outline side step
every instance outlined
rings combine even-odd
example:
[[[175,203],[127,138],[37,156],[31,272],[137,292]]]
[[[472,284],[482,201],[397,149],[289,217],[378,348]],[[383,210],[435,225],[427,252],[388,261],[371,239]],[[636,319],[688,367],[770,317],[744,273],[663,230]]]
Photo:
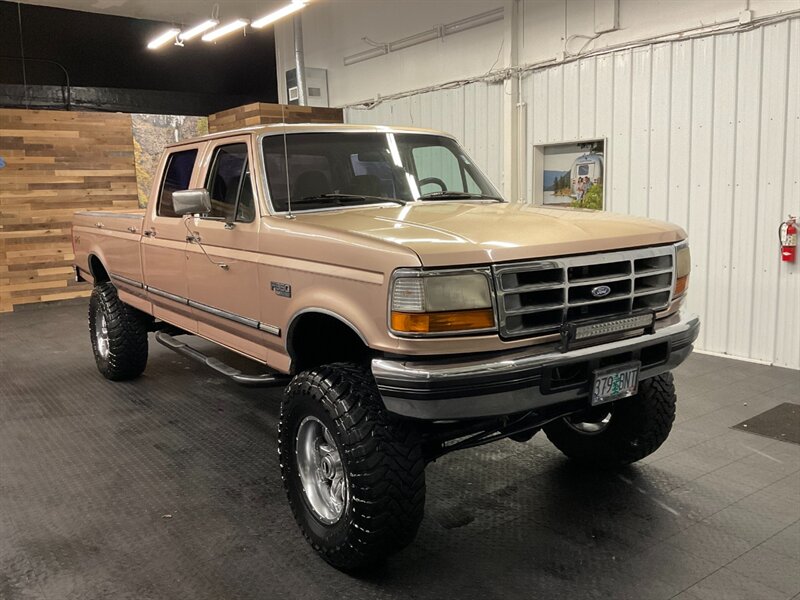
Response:
[[[157,341],[166,347],[178,353],[202,363],[239,384],[250,387],[265,387],[282,386],[288,384],[290,377],[277,374],[247,375],[216,358],[210,357],[178,340],[163,331],[159,331],[154,335]]]

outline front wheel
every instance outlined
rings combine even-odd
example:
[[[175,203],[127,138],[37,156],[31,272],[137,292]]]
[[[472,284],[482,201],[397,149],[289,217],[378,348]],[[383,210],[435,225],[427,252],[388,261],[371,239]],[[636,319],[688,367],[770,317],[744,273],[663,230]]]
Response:
[[[543,429],[552,443],[567,456],[581,463],[602,468],[614,468],[635,462],[653,453],[668,437],[675,417],[676,397],[672,373],[666,373],[641,382],[638,393],[634,396],[605,405],[598,406],[553,422]]]
[[[115,287],[110,282],[103,282],[94,287],[91,295],[88,319],[92,347],[98,369],[103,376],[113,381],[129,380],[139,376],[144,371],[148,356],[147,318],[145,314],[122,302],[119,298]]]
[[[424,457],[411,427],[386,413],[368,369],[356,365],[339,363],[324,366],[299,373],[289,385],[282,403],[279,430],[279,449],[282,477],[292,512],[302,532],[317,553],[333,566],[346,571],[359,570],[377,563],[408,545],[414,538],[423,517],[425,496]]]

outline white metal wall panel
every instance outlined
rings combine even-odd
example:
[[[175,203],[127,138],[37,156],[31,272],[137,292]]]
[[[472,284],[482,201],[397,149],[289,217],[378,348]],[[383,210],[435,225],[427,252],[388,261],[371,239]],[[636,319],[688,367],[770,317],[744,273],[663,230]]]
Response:
[[[528,110],[528,145],[607,137],[607,209],[672,221],[687,229],[692,243],[693,265],[688,309],[701,314],[704,324],[698,348],[800,369],[800,273],[798,266],[780,263],[776,229],[788,212],[797,213],[800,204],[800,22],[798,18],[748,31],[635,48],[536,71],[525,78],[521,87]],[[528,160],[527,193],[533,198],[533,163]],[[594,127],[582,118],[593,114]]]
[[[652,51],[650,84],[651,88],[650,119],[649,137],[654,141],[650,146],[647,185],[647,213],[649,217],[664,220],[668,219],[669,209],[668,210],[670,166],[672,102],[671,94],[673,79],[678,82],[684,74],[676,71],[673,75],[672,64],[672,47],[668,45],[658,45]]]
[[[614,55],[614,68],[611,82],[598,82],[596,95],[609,94],[612,98],[612,123],[605,126],[610,128],[608,155],[608,181],[604,183],[604,193],[608,198],[607,209],[625,213],[630,212],[631,160],[632,136],[632,52],[623,52]]]
[[[762,63],[761,96],[762,109],[759,114],[759,159],[758,196],[755,227],[755,241],[753,282],[754,290],[751,309],[752,319],[750,351],[755,356],[769,355],[773,352],[777,333],[777,307],[775,303],[780,277],[780,263],[778,256],[776,229],[783,213],[782,183],[784,166],[782,156],[785,146],[787,97],[789,30],[788,23],[781,27],[774,25],[763,28],[762,47],[763,59]],[[763,311],[758,308],[772,304],[776,307],[770,311]],[[795,198],[797,207],[800,202],[800,198]],[[796,343],[800,345],[800,337],[796,337]]]
[[[735,104],[728,93],[715,94],[714,90],[735,88],[736,40],[732,35],[724,38],[706,38],[692,41],[691,98],[691,133],[689,142],[685,146],[673,145],[673,151],[690,155],[688,214],[686,221],[677,220],[691,235],[693,261],[690,285],[691,308],[702,315],[704,320],[697,346],[709,350],[709,332],[727,331],[729,303],[723,295],[729,290],[730,251],[711,253],[711,247],[730,249],[732,212],[729,208],[714,215],[714,235],[708,235],[712,216],[712,192],[728,196],[732,195],[734,144],[731,125],[735,120]],[[723,63],[715,63],[715,54],[721,43],[720,52],[729,52],[733,69]],[[707,309],[708,305],[718,307],[710,313]],[[724,47],[727,41],[733,42],[733,47]]]
[[[789,29],[789,65],[788,63],[786,122],[784,143],[785,149],[782,184],[779,194],[782,200],[781,215],[786,215],[793,211],[798,211],[798,199],[800,199],[800,27],[800,20],[792,20]],[[791,366],[800,365],[800,311],[797,306],[800,301],[800,273],[797,267],[791,268],[781,265],[777,288],[777,305],[774,311],[777,323],[773,356],[781,357],[780,364]]]
[[[348,108],[345,113],[346,121],[350,123],[379,124],[420,127],[443,130],[456,136],[476,163],[497,187],[503,189],[503,86],[499,84],[490,84],[478,82],[460,88],[439,90],[381,103],[371,110]]]
[[[671,49],[672,70],[674,77],[670,83],[668,121],[670,142],[668,152],[668,168],[667,187],[664,199],[666,211],[664,218],[668,220],[673,219],[678,222],[687,223],[689,218],[692,157],[691,147],[692,143],[692,132],[693,64],[692,43],[687,41],[674,44]]]

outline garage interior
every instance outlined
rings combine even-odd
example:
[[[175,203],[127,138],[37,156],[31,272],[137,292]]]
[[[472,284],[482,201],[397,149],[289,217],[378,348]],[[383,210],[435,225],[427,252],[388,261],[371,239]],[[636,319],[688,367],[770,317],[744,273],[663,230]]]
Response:
[[[347,598],[467,598],[796,599],[800,597],[800,278],[796,262],[782,262],[777,228],[800,209],[800,0],[465,0],[442,2],[313,0],[260,29],[252,24],[287,2],[240,0],[227,2],[38,0],[0,3],[0,507],[0,598],[319,598],[334,594]],[[126,383],[107,382],[96,370],[86,326],[90,283],[76,281],[71,230],[73,212],[144,209],[163,146],[203,134],[278,123],[352,124],[425,127],[452,133],[507,200],[519,204],[589,206],[559,193],[553,176],[567,153],[603,155],[602,210],[674,222],[688,233],[692,249],[691,287],[685,307],[703,323],[692,355],[676,369],[677,412],[670,436],[654,454],[614,472],[572,465],[540,432],[522,444],[509,439],[441,457],[426,468],[427,504],[419,534],[411,545],[368,573],[344,574],[320,560],[299,533],[281,483],[277,432],[283,388],[249,389],[154,343],[143,376]],[[178,41],[178,32],[209,18],[222,25],[239,18],[251,21],[210,42]],[[242,357],[198,338],[193,345],[226,362],[243,363]],[[146,46],[174,29],[155,49]]]

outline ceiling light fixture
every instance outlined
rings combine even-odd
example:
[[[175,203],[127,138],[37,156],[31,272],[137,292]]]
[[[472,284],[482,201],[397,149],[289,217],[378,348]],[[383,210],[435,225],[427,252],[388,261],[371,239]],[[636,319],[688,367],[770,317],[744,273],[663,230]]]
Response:
[[[227,34],[240,29],[248,25],[249,21],[245,19],[238,19],[221,27],[219,27],[202,36],[202,40],[206,42],[211,42]]]
[[[216,19],[209,19],[186,31],[179,34],[178,37],[180,41],[185,41],[190,40],[203,33],[217,26],[220,22]]]
[[[170,41],[174,39],[180,31],[178,28],[171,28],[167,31],[166,31],[152,40],[147,44],[147,49],[156,49],[160,47]]]
[[[252,27],[258,29],[262,28],[269,24],[270,24],[303,8],[308,3],[304,0],[293,0],[292,3],[267,15],[256,20],[252,23]]]

